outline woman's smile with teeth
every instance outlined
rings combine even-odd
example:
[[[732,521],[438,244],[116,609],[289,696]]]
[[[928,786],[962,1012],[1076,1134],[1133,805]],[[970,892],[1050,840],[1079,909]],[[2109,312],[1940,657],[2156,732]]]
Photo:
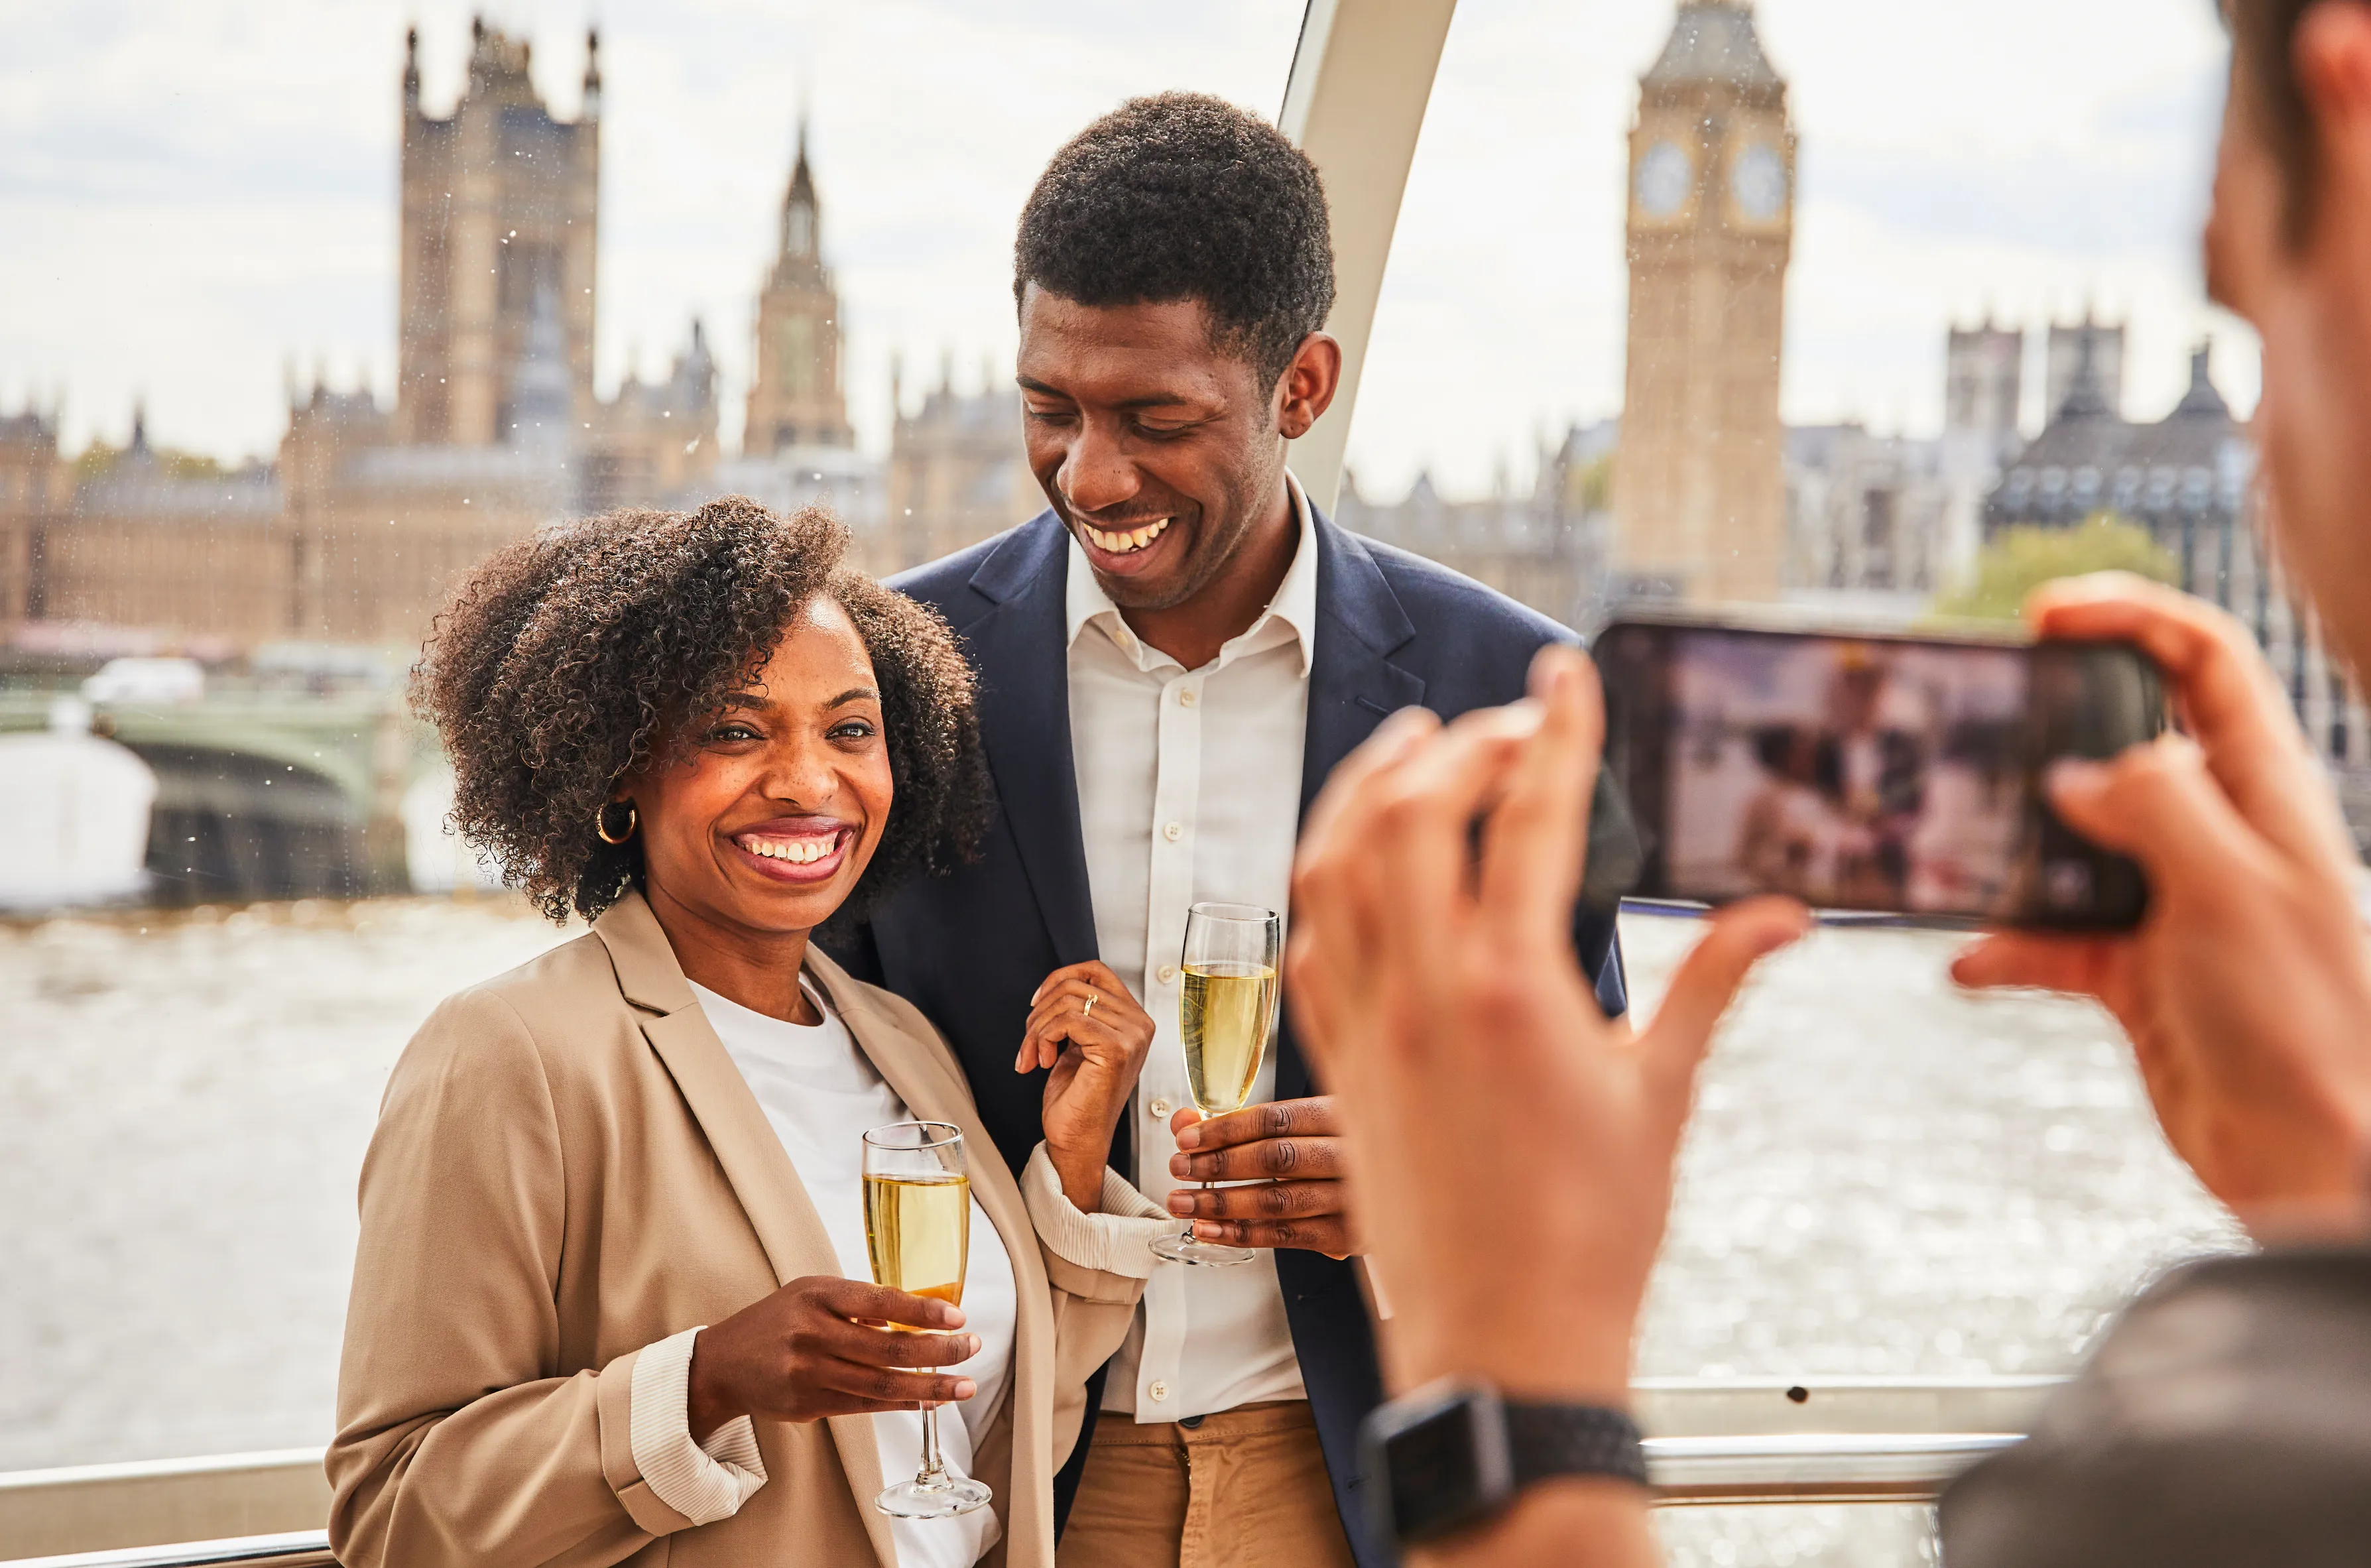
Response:
[[[1147,525],[1127,532],[1108,532],[1082,523],[1081,527],[1090,541],[1099,549],[1111,554],[1132,553],[1144,548],[1162,534],[1174,519],[1163,517]]]
[[[808,836],[792,838],[750,837],[740,841],[743,847],[753,854],[794,864],[811,864],[825,859],[838,847],[840,836],[836,834],[824,837]]]

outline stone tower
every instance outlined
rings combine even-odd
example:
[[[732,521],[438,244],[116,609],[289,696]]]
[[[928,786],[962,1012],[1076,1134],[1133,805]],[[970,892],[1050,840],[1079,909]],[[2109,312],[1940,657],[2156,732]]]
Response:
[[[466,88],[448,118],[432,118],[422,107],[416,29],[408,36],[403,86],[397,439],[404,444],[479,446],[508,443],[517,432],[520,367],[533,363],[548,378],[549,346],[531,343],[540,301],[556,324],[572,413],[580,423],[592,418],[600,88],[597,34],[588,35],[582,111],[573,122],[554,120],[530,81],[530,47],[480,20],[475,21]],[[538,387],[529,400],[549,402],[549,387]]]
[[[2014,443],[2018,430],[2025,340],[2021,329],[1995,326],[1988,315],[1983,326],[1963,329],[1953,326],[1948,333],[1944,429],[1948,435],[1980,435],[1997,443]]]
[[[753,377],[748,396],[743,445],[744,455],[769,456],[782,449],[804,445],[848,446],[853,443],[840,382],[839,305],[831,274],[821,258],[819,208],[802,123],[795,163],[782,206],[777,257],[758,298]]]
[[[2060,414],[2075,391],[2087,358],[2094,391],[2109,409],[2122,415],[2123,386],[2122,368],[2125,332],[2123,325],[2100,323],[2088,305],[2080,322],[2050,326],[2046,344],[2044,405],[2041,418],[2045,425]]]
[[[1779,389],[1785,276],[1790,250],[1796,149],[1783,83],[1762,52],[1746,0],[1683,0],[1661,55],[1642,78],[1637,121],[1631,133],[1627,241],[1630,282],[1625,408],[1614,475],[1616,588],[1706,601],[1772,599],[1778,591],[1785,529]]]

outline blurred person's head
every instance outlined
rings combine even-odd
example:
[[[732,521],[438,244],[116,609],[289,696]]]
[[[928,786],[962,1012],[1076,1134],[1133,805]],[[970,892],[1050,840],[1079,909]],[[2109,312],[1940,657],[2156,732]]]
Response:
[[[628,510],[554,528],[500,551],[469,575],[438,621],[412,680],[414,706],[437,727],[456,774],[453,822],[552,918],[594,917],[638,887],[663,914],[689,914],[705,928],[777,937],[809,931],[846,905],[861,907],[908,871],[948,869],[974,847],[988,811],[970,672],[946,627],[928,609],[842,566],[847,530],[819,508],[782,518],[733,497],[688,513]]]
[[[1778,723],[1762,726],[1752,733],[1752,750],[1758,764],[1773,777],[1797,784],[1813,783],[1817,773],[1817,747],[1813,736],[1794,724]]]
[[[2255,422],[2281,549],[2357,674],[2371,674],[2371,5],[2362,0],[2223,0],[2233,40],[2232,74],[2205,246],[2210,294],[2253,324],[2262,340],[2262,395]]]
[[[1838,648],[1837,666],[1832,678],[1827,701],[1829,722],[1847,733],[1856,733],[1874,727],[1889,674],[1887,663],[1875,651],[1863,644],[1846,643]]]
[[[1030,465],[1057,514],[1082,546],[1102,586],[1123,609],[1165,610],[1186,604],[1220,576],[1260,529],[1281,526],[1286,443],[1303,435],[1330,402],[1340,375],[1339,347],[1321,331],[1335,297],[1326,200],[1313,164],[1267,122],[1211,97],[1174,93],[1132,100],[1089,126],[1054,156],[1022,213],[1015,248],[1014,288],[1021,331],[1017,364]]]

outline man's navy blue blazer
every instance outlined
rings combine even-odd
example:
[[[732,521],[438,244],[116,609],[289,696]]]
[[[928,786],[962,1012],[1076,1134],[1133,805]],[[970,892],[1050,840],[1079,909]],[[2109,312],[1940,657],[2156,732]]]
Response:
[[[907,997],[934,1021],[963,1062],[985,1126],[1016,1173],[1040,1138],[1041,1075],[1012,1070],[1034,989],[1055,968],[1100,958],[1074,775],[1065,636],[1069,536],[1050,512],[982,544],[892,579],[889,585],[939,610],[962,640],[978,674],[981,728],[1000,807],[978,860],[946,878],[916,881],[892,895],[862,925],[827,940],[852,973]],[[1446,717],[1521,697],[1532,653],[1570,631],[1480,584],[1417,557],[1347,533],[1317,514],[1317,615],[1300,801],[1302,815],[1330,771],[1391,712],[1417,704]],[[1290,1331],[1339,1508],[1361,1568],[1382,1568],[1393,1557],[1369,1528],[1359,1497],[1358,1427],[1382,1396],[1372,1333],[1353,1266],[1313,1251],[1286,1250],[1276,1257]],[[1611,917],[1577,912],[1577,951],[1610,1014],[1625,1008],[1624,980]],[[1310,1075],[1292,1036],[1290,993],[1275,1053],[1278,1100],[1312,1094]],[[1099,1373],[1078,1449],[1058,1482],[1058,1517],[1074,1494],[1101,1393]],[[1112,1163],[1132,1174],[1128,1118]]]

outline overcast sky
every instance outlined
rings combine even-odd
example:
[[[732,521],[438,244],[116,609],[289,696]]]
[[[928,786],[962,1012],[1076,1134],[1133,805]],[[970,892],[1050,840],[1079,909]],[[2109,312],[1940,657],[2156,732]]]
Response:
[[[803,104],[845,308],[851,415],[867,447],[886,444],[890,355],[904,352],[909,390],[952,353],[959,386],[1011,373],[1011,225],[1038,167],[1068,133],[1130,93],[1201,87],[1272,116],[1280,102],[1301,12],[1292,0],[499,0],[485,13],[534,40],[537,75],[560,113],[575,112],[588,19],[604,29],[599,375],[606,387],[633,361],[656,374],[700,315],[724,367],[728,432],[737,429],[753,308]],[[391,393],[395,363],[396,188],[402,29],[419,23],[428,103],[441,112],[459,87],[471,7],[438,0],[0,0],[0,410],[64,389],[69,445],[125,435],[133,398],[145,394],[153,439],[229,456],[272,450],[283,430],[285,363]],[[1782,394],[1787,417],[1926,432],[1939,423],[1944,329],[1984,313],[2032,326],[2085,306],[2129,322],[2127,409],[2154,419],[2180,395],[2191,344],[2212,331],[2218,382],[2243,412],[2256,392],[2253,340],[2201,301],[2195,245],[2221,89],[2223,43],[2209,0],[1760,0],[1756,25],[1789,90],[1802,147]],[[1617,411],[1622,380],[1624,147],[1637,81],[1671,27],[1666,0],[1464,0],[1452,32],[1406,198],[1352,437],[1351,459],[1369,494],[1394,496],[1425,467],[1452,492],[1486,489],[1502,460],[1521,482],[1540,429]]]

